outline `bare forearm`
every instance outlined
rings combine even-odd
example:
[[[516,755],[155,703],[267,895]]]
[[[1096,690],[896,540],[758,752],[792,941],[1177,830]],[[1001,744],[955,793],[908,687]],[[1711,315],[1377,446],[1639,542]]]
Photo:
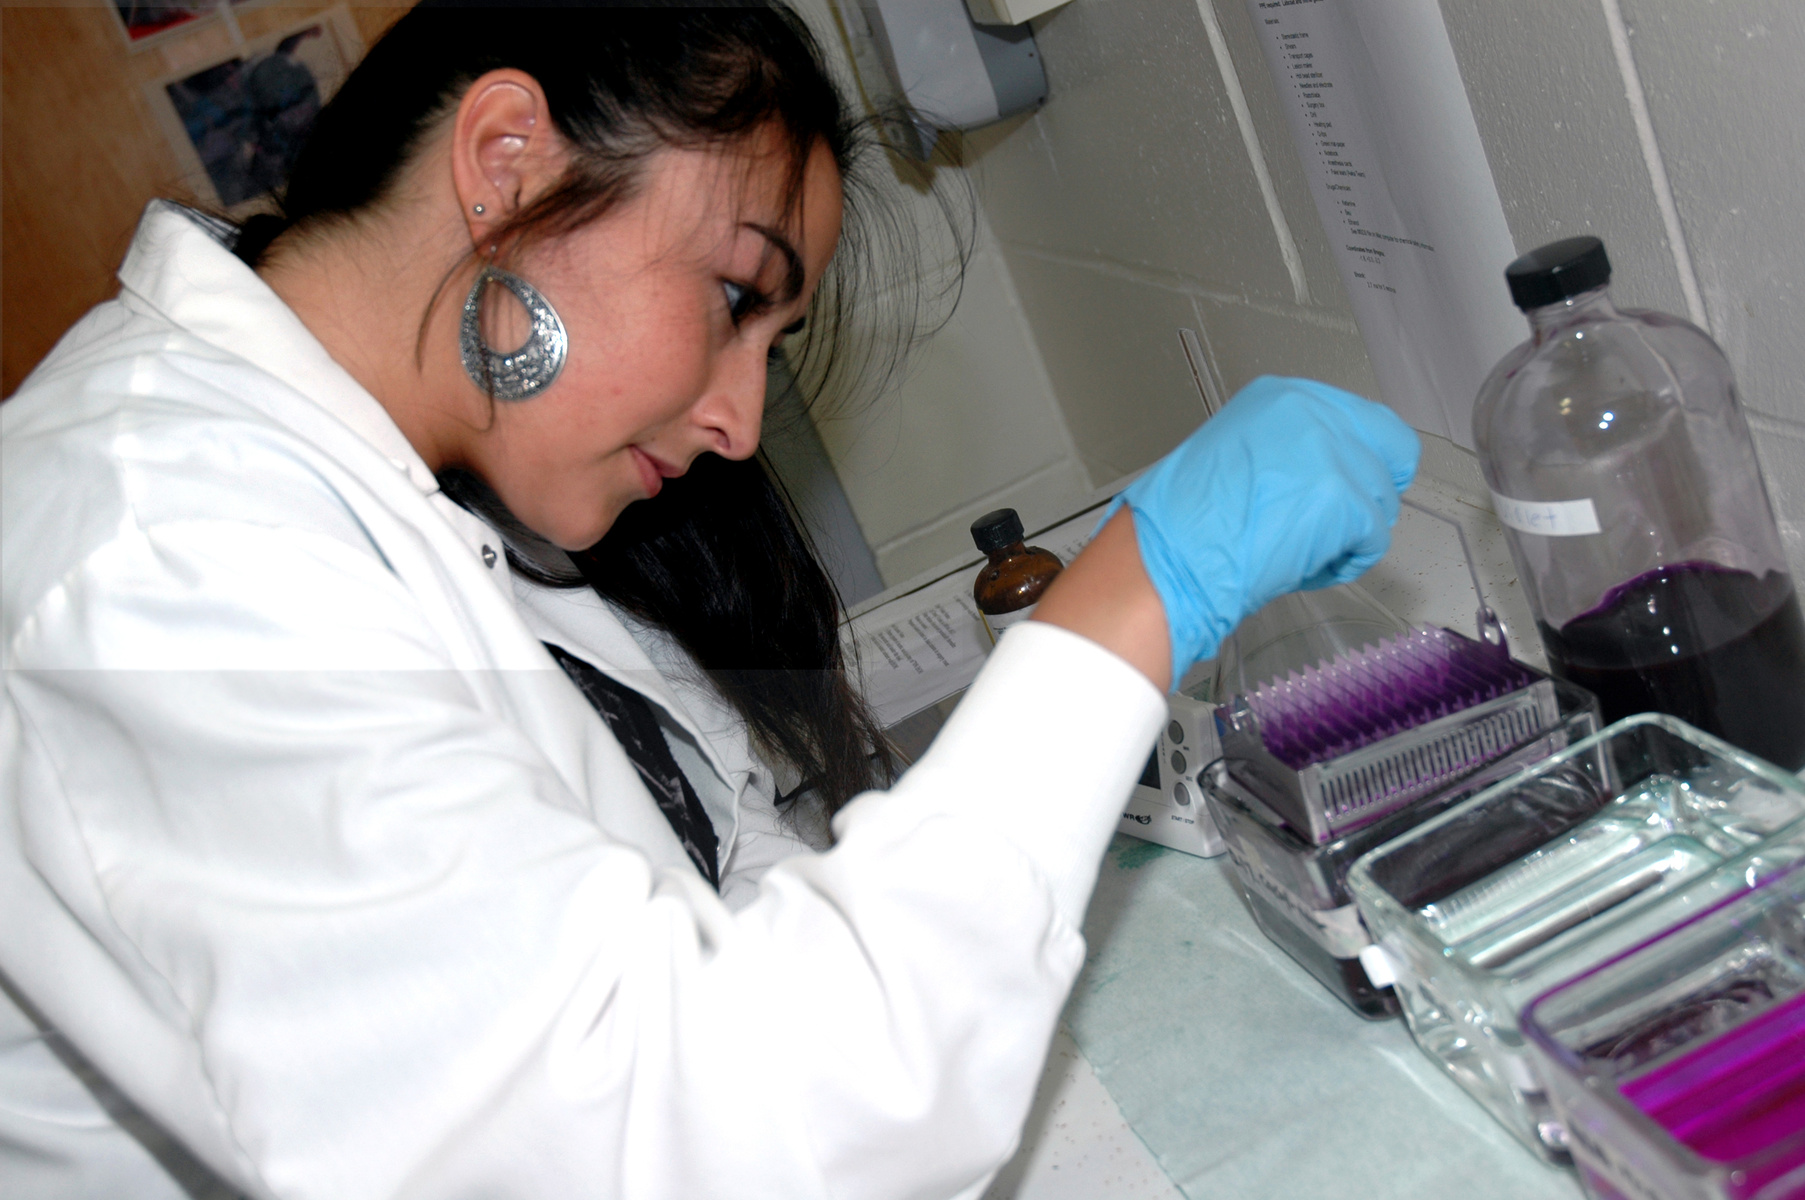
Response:
[[[1171,686],[1171,651],[1165,610],[1142,563],[1130,510],[1125,507],[1115,514],[1089,545],[1055,581],[1031,618],[1066,628],[1106,648],[1134,666],[1163,692]]]

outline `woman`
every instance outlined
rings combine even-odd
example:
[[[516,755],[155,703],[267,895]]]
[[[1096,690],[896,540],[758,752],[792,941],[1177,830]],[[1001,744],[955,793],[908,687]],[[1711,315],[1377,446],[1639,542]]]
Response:
[[[1077,930],[1103,847],[1164,712],[1163,690],[1251,609],[1282,590],[1353,576],[1381,554],[1417,452],[1410,432],[1382,409],[1319,384],[1263,379],[1140,481],[1029,622],[1008,636],[932,750],[889,791],[864,794],[835,817],[836,848],[771,865],[736,913],[713,886],[723,860],[688,801],[649,792],[669,765],[651,742],[692,745],[691,771],[735,772],[612,610],[586,592],[515,589],[498,530],[447,497],[438,476],[466,472],[537,542],[580,552],[705,455],[743,461],[755,450],[768,354],[797,329],[831,264],[842,219],[845,123],[808,36],[777,8],[418,9],[402,20],[333,100],[289,192],[292,221],[236,229],[170,206],[151,207],[121,271],[122,295],[81,322],[1,412],[5,698],[0,708],[0,1179],[8,1196],[177,1196],[206,1177],[255,1196],[974,1196],[1012,1149],[1082,945]]]

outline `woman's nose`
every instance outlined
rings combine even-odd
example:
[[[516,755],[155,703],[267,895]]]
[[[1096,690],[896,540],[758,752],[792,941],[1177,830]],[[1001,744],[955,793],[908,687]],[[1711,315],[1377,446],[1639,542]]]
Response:
[[[749,351],[734,354],[722,363],[714,383],[696,414],[696,420],[712,436],[714,452],[725,458],[735,460],[749,458],[758,447],[766,394],[768,363],[765,353]]]

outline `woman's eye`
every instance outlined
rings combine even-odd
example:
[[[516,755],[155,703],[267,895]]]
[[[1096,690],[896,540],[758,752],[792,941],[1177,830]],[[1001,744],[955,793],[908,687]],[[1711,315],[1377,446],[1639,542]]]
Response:
[[[780,331],[779,337],[767,351],[767,358],[769,362],[775,363],[782,360],[784,356],[784,340],[789,337],[800,333],[805,326],[806,317],[797,320]]]
[[[769,305],[764,296],[750,287],[728,281],[723,281],[723,288],[730,318],[735,326]]]

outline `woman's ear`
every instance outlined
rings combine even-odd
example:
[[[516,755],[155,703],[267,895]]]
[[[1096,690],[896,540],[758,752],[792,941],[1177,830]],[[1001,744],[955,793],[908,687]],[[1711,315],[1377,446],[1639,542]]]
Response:
[[[531,75],[510,68],[487,72],[469,87],[459,104],[452,132],[451,161],[454,187],[474,246],[483,251],[491,234],[551,184],[562,171],[565,154],[550,121],[543,89]]]

